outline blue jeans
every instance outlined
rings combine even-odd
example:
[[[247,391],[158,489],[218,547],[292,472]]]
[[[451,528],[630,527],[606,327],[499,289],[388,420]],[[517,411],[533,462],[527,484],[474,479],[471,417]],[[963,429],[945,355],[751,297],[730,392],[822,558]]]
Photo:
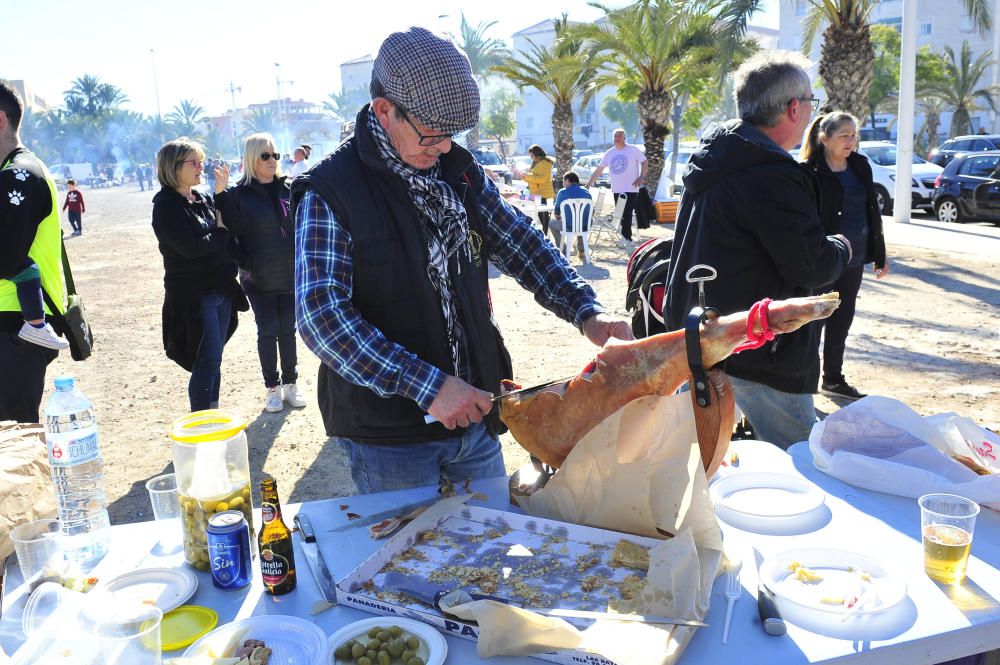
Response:
[[[808,439],[811,430],[817,420],[812,393],[796,394],[782,392],[762,384],[730,376],[737,404],[749,420],[753,428],[757,439],[769,442],[785,450],[793,444]]]
[[[439,441],[411,444],[378,444],[362,443],[343,438],[333,439],[343,447],[350,460],[351,474],[359,492],[363,494],[439,484],[444,478],[458,484],[468,479],[478,479],[504,476],[506,472],[498,438],[490,434],[483,423],[471,425],[463,435]]]
[[[195,362],[193,366],[188,388],[191,412],[212,408],[218,405],[221,380],[221,364],[223,348],[228,330],[231,310],[231,299],[210,291],[202,297],[200,305],[200,315],[203,328],[203,332]]]
[[[254,313],[257,329],[257,347],[265,386],[269,388],[284,384],[294,384],[297,380],[297,357],[295,329],[294,295],[290,293],[258,294],[246,293]],[[281,375],[279,384],[278,363],[279,352],[281,363]]]

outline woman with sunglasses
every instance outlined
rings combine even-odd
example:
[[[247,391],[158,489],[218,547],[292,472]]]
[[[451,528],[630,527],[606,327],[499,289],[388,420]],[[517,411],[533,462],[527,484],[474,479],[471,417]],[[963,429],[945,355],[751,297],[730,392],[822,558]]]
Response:
[[[229,251],[230,233],[221,224],[212,198],[194,188],[202,182],[205,153],[199,142],[184,137],[164,143],[157,155],[157,175],[162,187],[153,199],[152,224],[164,265],[163,340],[167,356],[192,373],[188,388],[191,411],[218,408],[223,346],[237,327],[237,311],[246,311],[249,307],[236,279],[236,266]]]
[[[294,301],[294,231],[289,208],[289,179],[282,175],[274,140],[268,133],[256,133],[247,138],[244,150],[243,175],[237,185],[227,190],[228,170],[215,180],[216,199],[224,223],[234,235],[238,249],[240,280],[254,312],[257,328],[258,353],[266,389],[265,410],[269,412],[281,412],[284,403],[296,408],[304,407],[306,402],[297,386],[297,361]],[[281,374],[277,373],[279,353]]]

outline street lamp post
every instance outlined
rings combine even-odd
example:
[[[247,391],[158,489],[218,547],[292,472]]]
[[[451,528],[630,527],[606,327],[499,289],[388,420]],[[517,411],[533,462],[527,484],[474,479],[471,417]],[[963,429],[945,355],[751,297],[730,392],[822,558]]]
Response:
[[[154,85],[154,89],[157,109],[157,126],[159,137],[161,144],[164,142],[164,138],[162,130],[162,119],[158,86],[157,74],[155,56],[155,49],[150,49]]]
[[[282,80],[280,76],[280,63],[275,62],[276,74],[276,87],[278,99],[278,112],[281,119],[282,133],[286,144],[285,146],[286,150],[291,143],[289,134],[288,123],[287,105],[284,103],[281,92],[281,87],[282,83],[294,84],[294,81],[288,80]]]
[[[235,86],[232,80],[230,81],[228,89],[231,94],[231,102],[232,102],[230,115],[231,133],[231,137],[236,146],[236,155],[241,157],[241,146],[238,137],[238,133],[236,127],[236,108],[235,93],[243,91],[242,90],[241,86]]]

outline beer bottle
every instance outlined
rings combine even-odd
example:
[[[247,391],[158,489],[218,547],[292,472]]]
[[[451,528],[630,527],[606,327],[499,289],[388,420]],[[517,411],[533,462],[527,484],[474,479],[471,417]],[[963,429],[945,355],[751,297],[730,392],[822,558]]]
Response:
[[[262,577],[267,592],[273,595],[283,595],[293,590],[296,585],[296,577],[291,532],[282,520],[280,504],[277,493],[276,482],[273,478],[265,478],[260,483],[263,526],[258,536]]]

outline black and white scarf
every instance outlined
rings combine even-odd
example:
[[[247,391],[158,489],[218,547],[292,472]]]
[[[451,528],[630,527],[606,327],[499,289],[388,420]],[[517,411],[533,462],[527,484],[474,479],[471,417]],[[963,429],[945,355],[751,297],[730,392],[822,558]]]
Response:
[[[438,164],[426,171],[416,169],[404,163],[371,108],[368,113],[367,124],[380,156],[389,169],[406,181],[411,199],[421,215],[428,252],[427,275],[439,295],[456,377],[468,379],[468,364],[465,355],[465,336],[458,315],[457,304],[449,271],[449,260],[461,252],[456,265],[460,273],[462,259],[471,260],[467,212],[451,186],[439,179],[440,169]]]

